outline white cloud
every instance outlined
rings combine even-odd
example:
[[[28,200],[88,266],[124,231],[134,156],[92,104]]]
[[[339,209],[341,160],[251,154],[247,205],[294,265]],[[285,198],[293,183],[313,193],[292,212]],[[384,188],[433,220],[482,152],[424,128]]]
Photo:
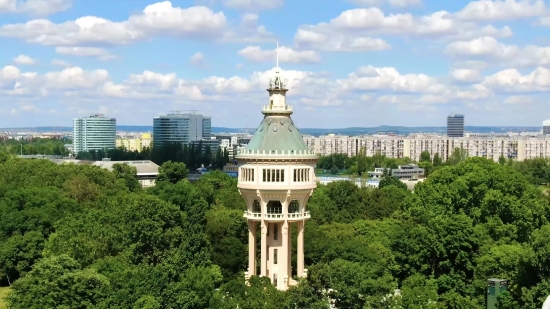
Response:
[[[321,58],[317,52],[313,51],[297,51],[290,48],[284,46],[280,46],[278,51],[279,55],[279,61],[289,63],[316,63],[320,62]],[[247,60],[251,62],[270,62],[274,63],[276,60],[276,49],[270,50],[263,50],[258,46],[248,46],[238,52],[238,54]]]
[[[509,69],[503,70],[485,78],[481,84],[486,87],[501,92],[545,92],[550,91],[550,69],[539,67],[527,75],[523,75],[517,69]]]
[[[55,51],[57,54],[77,56],[88,57],[96,57],[101,60],[110,60],[116,58],[115,56],[111,54],[103,48],[87,47],[74,47],[59,46],[61,47],[56,47]]]
[[[356,5],[361,6],[377,6],[381,5],[387,2],[390,6],[400,8],[408,7],[417,5],[422,4],[422,0],[347,0],[350,2]]]
[[[544,1],[540,0],[481,0],[479,1],[473,1],[469,3],[460,11],[456,13],[457,18],[463,20],[478,21],[501,20],[509,20],[535,17],[547,14],[547,12]]]
[[[22,54],[18,56],[13,60],[16,64],[25,65],[32,65],[36,64],[36,61],[29,56],[23,55]]]
[[[279,8],[284,4],[284,0],[222,0],[223,5],[230,8],[245,10],[250,11],[254,11],[272,9]]]
[[[115,45],[128,44],[158,35],[197,39],[223,39],[228,30],[227,19],[223,12],[214,12],[209,8],[201,6],[186,8],[173,7],[169,0],[149,5],[141,13],[132,15],[126,21],[118,22],[111,21],[100,17],[88,16],[57,24],[45,19],[38,19],[29,21],[23,24],[8,24],[0,27],[0,36],[24,39],[28,42],[46,45],[65,46],[80,46],[92,44],[106,44]]]
[[[385,90],[389,91],[409,93],[421,93],[444,94],[449,92],[449,88],[435,78],[422,74],[401,74],[394,68],[390,67],[378,68],[371,66],[361,67],[351,74],[345,79],[336,81],[340,90],[351,91],[359,90],[366,91]]]
[[[71,64],[65,61],[57,59],[53,59],[51,62],[51,64],[55,66],[66,67],[71,67]]]
[[[15,13],[27,13],[32,15],[41,16],[45,16],[54,13],[67,10],[72,6],[72,0],[0,0],[0,12]]]
[[[481,81],[483,78],[478,70],[468,69],[453,69],[451,72],[451,77],[456,81],[466,83],[472,83]]]
[[[504,104],[517,105],[524,105],[529,104],[533,102],[533,98],[528,96],[523,95],[520,95],[516,96],[511,96],[507,98],[503,101]]]
[[[499,62],[508,65],[514,65],[520,67],[538,66],[550,64],[550,47],[541,47],[532,45],[528,45],[523,48],[513,45],[508,45],[498,42],[495,38],[489,37],[481,37],[470,41],[457,41],[448,45],[446,50],[449,54],[468,57],[475,56],[480,56],[491,62]]]
[[[203,53],[199,52],[196,52],[190,59],[190,63],[195,66],[199,67],[204,66],[205,57]]]
[[[338,16],[326,22],[315,25],[304,25],[299,27],[294,38],[296,45],[302,48],[315,48],[331,50],[353,50],[353,44],[361,46],[363,50],[383,50],[389,48],[388,44],[380,39],[371,38],[377,35],[386,35],[423,38],[457,40],[470,39],[481,36],[506,37],[512,36],[512,30],[507,26],[497,28],[491,25],[480,25],[474,22],[464,21],[458,19],[451,13],[444,11],[435,12],[428,15],[418,17],[408,13],[391,14],[387,15],[378,8],[373,7],[369,8],[358,8],[344,11]]]

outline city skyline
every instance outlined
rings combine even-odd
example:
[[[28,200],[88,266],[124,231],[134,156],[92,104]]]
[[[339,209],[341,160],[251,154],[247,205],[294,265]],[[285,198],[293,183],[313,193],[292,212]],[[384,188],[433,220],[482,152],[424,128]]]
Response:
[[[338,0],[327,6],[314,7],[312,1],[211,0],[159,2],[151,1],[111,2],[57,1],[46,5],[44,0],[25,2],[12,0],[0,5],[0,42],[2,46],[0,68],[0,100],[5,101],[0,110],[6,116],[1,127],[70,125],[72,119],[101,112],[126,125],[152,125],[153,117],[175,110],[197,110],[212,117],[214,127],[249,127],[252,131],[262,119],[255,111],[267,103],[264,92],[275,65],[275,47],[278,40],[281,73],[289,82],[289,102],[296,112],[296,120],[304,128],[376,127],[380,125],[425,126],[445,126],[447,114],[460,113],[467,117],[466,126],[487,125],[539,126],[549,116],[541,112],[549,106],[541,96],[550,89],[549,53],[547,34],[550,26],[550,14],[543,1],[461,1],[450,3],[414,0]]]

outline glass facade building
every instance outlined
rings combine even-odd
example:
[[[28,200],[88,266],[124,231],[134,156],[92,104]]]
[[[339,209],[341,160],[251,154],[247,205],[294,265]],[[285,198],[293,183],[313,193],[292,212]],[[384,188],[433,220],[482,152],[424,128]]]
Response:
[[[178,142],[187,145],[194,141],[203,140],[210,140],[211,136],[211,117],[194,112],[189,113],[177,112],[172,112],[167,115],[157,116],[153,118],[153,146],[158,147],[168,142]]]
[[[456,114],[452,114],[447,117],[447,136],[450,137],[464,137],[464,115]]]
[[[102,114],[97,114],[83,118],[77,118],[73,119],[73,150],[75,154],[84,151],[84,152],[94,150],[107,150],[116,148],[116,119],[106,117]]]

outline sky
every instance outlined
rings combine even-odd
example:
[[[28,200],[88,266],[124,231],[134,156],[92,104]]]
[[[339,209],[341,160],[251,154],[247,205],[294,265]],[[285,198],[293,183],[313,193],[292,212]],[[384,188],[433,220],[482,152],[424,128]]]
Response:
[[[160,2],[140,0],[0,0],[0,127],[71,126],[73,118],[99,113],[116,118],[119,125],[152,125],[152,117],[174,111],[196,110],[212,117],[212,125],[218,127],[255,128],[262,119],[261,106],[268,104],[267,85],[275,70],[277,42],[281,73],[289,85],[287,104],[294,106],[293,118],[300,128],[324,128],[369,127],[381,125],[417,126],[445,126],[447,114],[464,113],[466,125],[505,126],[538,126],[550,116],[550,2],[539,0],[483,0],[477,1],[387,0],[177,0]]]

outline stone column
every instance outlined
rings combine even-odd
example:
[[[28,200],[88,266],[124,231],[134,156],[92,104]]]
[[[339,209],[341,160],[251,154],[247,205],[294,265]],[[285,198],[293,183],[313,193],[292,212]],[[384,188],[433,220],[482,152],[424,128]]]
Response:
[[[257,222],[253,221],[249,221],[248,223],[249,227],[249,258],[248,277],[256,275],[256,238]]]
[[[267,224],[263,219],[261,222],[261,272],[260,276],[267,276],[267,260],[268,256],[267,247]]]
[[[298,225],[298,231],[297,252],[297,276],[299,277],[303,277],[304,269],[304,221],[302,221],[297,223]]]
[[[284,288],[282,289],[287,289],[289,280],[288,275],[288,266],[289,268],[288,259],[289,250],[288,233],[288,229],[289,225],[287,220],[285,220],[282,225],[282,235],[281,233],[282,240],[282,251],[279,257],[279,262],[280,266],[278,269],[279,277],[284,277],[279,279],[278,284]]]
[[[289,279],[289,282],[291,282],[292,274],[292,224],[290,223],[288,223],[288,248],[287,261],[288,269],[287,267],[288,273],[287,275]]]

